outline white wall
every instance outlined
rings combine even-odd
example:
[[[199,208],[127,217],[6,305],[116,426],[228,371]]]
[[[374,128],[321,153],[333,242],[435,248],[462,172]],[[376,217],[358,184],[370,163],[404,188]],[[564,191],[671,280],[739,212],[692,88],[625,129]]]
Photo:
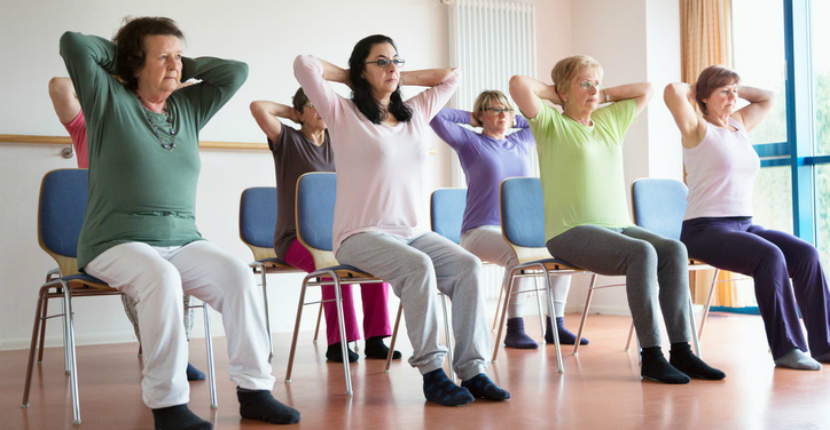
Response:
[[[447,9],[437,0],[349,0],[316,0],[308,2],[245,0],[237,3],[187,0],[175,2],[150,0],[129,3],[98,0],[68,3],[58,0],[6,0],[0,19],[0,95],[0,134],[43,135],[67,135],[54,115],[47,93],[48,78],[67,75],[57,49],[61,32],[71,30],[111,38],[124,16],[163,15],[175,18],[186,34],[185,56],[211,55],[242,60],[250,65],[249,81],[203,131],[202,140],[260,142],[265,140],[249,113],[248,104],[255,99],[269,99],[287,103],[297,87],[290,65],[298,53],[309,53],[344,66],[354,42],[371,33],[386,33],[395,39],[409,69],[448,66]],[[56,266],[38,247],[36,230],[37,196],[41,178],[50,169],[75,166],[75,161],[60,158],[60,145],[0,144],[0,200],[5,205],[0,213],[0,293],[7,299],[0,301],[0,349],[27,349],[38,288],[47,270]],[[238,238],[238,199],[243,188],[274,185],[273,162],[268,153],[261,151],[204,150],[202,154],[202,168],[197,199],[197,224],[205,237],[247,262],[252,256]],[[132,341],[132,330],[117,298],[80,299],[76,305],[78,342]],[[554,59],[566,55],[570,47],[569,0],[531,0],[538,5],[540,69],[550,69]],[[281,331],[292,329],[301,278],[296,275],[270,276],[269,298],[273,329]],[[449,185],[449,166],[445,151],[438,151],[426,167],[433,187]],[[52,322],[47,337],[48,345],[58,344],[59,324]],[[433,138],[432,147],[446,146]],[[214,331],[221,333],[221,324],[214,324]],[[200,323],[193,334],[201,337]]]

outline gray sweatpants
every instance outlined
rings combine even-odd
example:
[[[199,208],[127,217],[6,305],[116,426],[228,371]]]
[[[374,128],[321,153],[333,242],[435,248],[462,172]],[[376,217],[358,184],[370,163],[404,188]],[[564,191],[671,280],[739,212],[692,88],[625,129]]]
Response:
[[[635,226],[618,231],[593,225],[585,225],[572,228],[548,241],[547,246],[552,255],[587,270],[604,275],[625,275],[628,302],[641,347],[660,346],[660,330],[657,319],[658,299],[664,317],[669,338],[672,343],[689,342],[691,338],[689,329],[690,319],[687,250],[681,242],[663,237]]]
[[[452,300],[452,324],[455,340],[453,369],[462,380],[467,380],[483,372],[487,364],[486,354],[489,349],[489,337],[484,312],[484,300],[479,288],[480,260],[454,243],[434,233],[430,232],[413,239],[406,239],[390,234],[375,232],[365,232],[352,235],[342,242],[335,256],[340,263],[354,266],[388,282],[401,301],[404,311],[407,330],[414,351],[408,362],[424,374],[442,367],[446,354],[446,347],[438,343],[439,321],[437,297],[439,290]]]

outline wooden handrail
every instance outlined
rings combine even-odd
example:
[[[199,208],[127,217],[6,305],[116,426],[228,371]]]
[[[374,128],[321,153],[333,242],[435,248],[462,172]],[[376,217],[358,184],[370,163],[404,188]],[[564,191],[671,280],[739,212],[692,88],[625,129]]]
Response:
[[[71,145],[71,138],[63,136],[48,136],[26,135],[12,135],[0,134],[0,143],[48,144],[54,144]],[[220,149],[243,150],[268,150],[268,145],[264,143],[232,142],[208,141],[200,141],[200,149]]]

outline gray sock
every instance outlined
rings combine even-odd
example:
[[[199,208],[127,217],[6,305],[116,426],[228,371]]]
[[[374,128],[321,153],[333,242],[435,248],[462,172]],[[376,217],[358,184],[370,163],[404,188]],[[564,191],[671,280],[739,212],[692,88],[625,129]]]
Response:
[[[802,370],[821,370],[822,366],[819,362],[812,358],[804,352],[799,349],[794,349],[781,357],[774,360],[776,366]]]

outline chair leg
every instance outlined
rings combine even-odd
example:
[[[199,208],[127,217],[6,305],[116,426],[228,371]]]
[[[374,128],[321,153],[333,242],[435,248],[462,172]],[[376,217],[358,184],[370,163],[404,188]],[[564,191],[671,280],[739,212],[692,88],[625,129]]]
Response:
[[[43,309],[47,300],[45,296],[50,288],[45,286],[40,288],[39,298],[36,309],[31,342],[29,358],[27,369],[26,380],[24,388],[24,393],[22,403],[22,407],[25,408],[29,406],[29,397],[34,366],[35,355],[38,342],[38,333],[43,333],[40,326],[45,325],[46,320],[43,317]]]
[[[690,324],[690,328],[692,336],[693,343],[695,350],[696,355],[699,357],[701,356],[698,334],[697,332],[694,311],[694,305],[690,295],[689,297]]]
[[[538,286],[538,277],[534,277],[533,279],[538,311],[538,317],[540,325],[540,330],[542,342],[544,342],[546,327],[544,319],[544,312],[541,305],[542,301],[540,295],[540,290]],[[548,313],[552,313],[553,309],[549,309]]]
[[[516,269],[509,274],[507,282],[507,288],[503,290],[506,303],[500,307],[501,311],[501,315],[498,326],[498,330],[494,345],[493,357],[491,361],[495,363],[497,360],[501,339],[510,298],[512,294],[512,287],[515,281]]]
[[[630,345],[634,336],[635,330],[633,319],[632,320],[632,321],[626,343],[625,350],[627,353],[630,349]]]
[[[455,381],[455,376],[453,368],[453,350],[452,333],[451,333],[446,301],[447,299],[446,295],[441,294],[442,304],[444,316],[445,334],[448,352],[447,354],[449,366],[449,376],[450,380]]]
[[[72,309],[71,296],[71,291],[69,287],[62,282],[64,293],[64,302],[66,306],[66,312],[63,318],[67,327],[67,343],[64,347],[69,349],[70,380],[70,384],[72,396],[73,408],[73,422],[76,426],[81,424],[79,402],[77,365],[75,348],[74,329],[74,317]]]
[[[557,371],[560,373],[564,373],[563,360],[560,346],[560,342],[557,329],[553,328],[551,331],[554,339],[554,343],[557,362]],[[550,273],[546,270],[543,269],[545,274],[547,299],[548,301],[549,313],[553,314],[554,304],[552,287],[550,281]]]
[[[321,323],[322,318],[324,310],[324,304],[320,302],[317,319],[315,331],[313,341],[315,344],[318,340],[318,339]]]
[[[212,337],[210,327],[210,312],[209,314],[210,306],[204,302],[201,306],[203,310],[205,332],[206,354],[208,369],[208,378],[210,393],[211,408],[214,409],[218,408],[218,401],[216,391],[215,376],[214,359],[212,345]]]
[[[305,278],[302,285],[294,331],[292,339],[286,373],[285,382],[290,382],[293,365],[293,363],[295,352],[304,303],[304,299],[309,278]]]
[[[497,307],[495,313],[492,331],[496,331],[497,325],[499,319],[500,311],[502,303],[503,295],[504,297],[506,287],[505,282],[508,282],[504,280],[501,286],[500,293],[497,303]]]
[[[41,315],[41,321],[43,321],[40,327],[40,336],[37,363],[42,365],[43,359],[45,336],[46,323],[44,322],[47,320],[48,312],[48,304],[49,300],[47,296],[43,299],[43,303]],[[48,288],[45,293],[48,295]]]
[[[61,297],[61,301],[62,311],[64,318],[62,318],[63,330],[62,336],[63,336],[64,353],[65,369],[65,374],[70,374],[71,370],[71,360],[70,353],[67,348],[67,346],[69,335],[69,327],[66,316],[67,316],[69,312],[66,301],[66,297]]]
[[[341,340],[341,348],[346,386],[346,396],[353,396],[350,371],[350,364],[348,358],[348,342],[346,337],[344,317],[342,301],[342,293],[339,280],[335,273],[332,273],[332,279],[334,280],[339,331]]]
[[[702,339],[702,337],[704,330],[705,324],[707,320],[710,307],[713,296],[714,291],[717,285],[717,280],[719,273],[720,269],[715,269],[710,288],[707,298],[699,330],[698,331],[698,339]]]
[[[390,371],[392,359],[397,338],[402,314],[403,310],[402,304],[400,304],[398,310],[397,315],[389,348],[389,353],[387,357],[384,369],[385,373],[389,373]]]
[[[589,289],[587,294],[586,303],[583,310],[579,328],[575,342],[573,353],[573,355],[577,355],[579,348],[585,324],[594,289],[596,283],[596,279],[597,275],[593,273]]]

